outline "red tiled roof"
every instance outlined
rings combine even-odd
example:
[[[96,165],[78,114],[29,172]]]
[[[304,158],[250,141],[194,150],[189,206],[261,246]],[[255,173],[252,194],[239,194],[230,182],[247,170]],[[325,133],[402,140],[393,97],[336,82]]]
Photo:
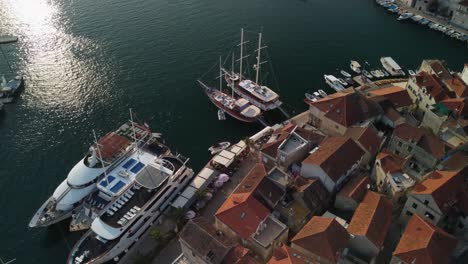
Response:
[[[420,264],[430,264],[449,263],[450,257],[457,244],[457,239],[440,228],[428,222],[418,215],[414,214],[409,221],[401,238],[393,254],[395,256],[407,263]]]
[[[382,141],[382,138],[378,136],[378,133],[376,129],[371,125],[370,125],[366,127],[352,127],[348,129],[345,135],[346,135],[352,138],[357,141],[373,156],[377,153],[380,148],[380,145]]]
[[[391,152],[386,149],[383,150],[383,151],[378,154],[376,158],[381,161],[380,162],[381,166],[385,173],[389,173],[387,172],[394,173],[392,172],[402,171],[403,168],[406,161],[406,159],[402,158],[399,156]]]
[[[357,202],[358,203],[360,203],[366,193],[367,189],[367,185],[370,184],[370,180],[368,176],[362,176],[360,177],[356,177],[350,180],[344,187],[337,195],[337,196],[341,196],[348,197]]]
[[[430,64],[431,67],[437,77],[443,80],[447,80],[452,78],[452,77],[449,71],[442,65],[441,61],[437,60],[433,60]]]
[[[221,263],[224,264],[258,264],[258,263],[251,255],[251,254],[250,250],[242,246],[238,245],[232,249],[225,257]]]
[[[359,236],[365,236],[378,247],[382,247],[387,233],[390,227],[392,219],[392,213],[393,205],[389,199],[377,193],[368,190],[363,200],[358,206],[352,218],[347,231],[351,234]]]
[[[261,147],[261,151],[266,154],[273,158],[276,158],[277,154],[278,148],[289,135],[290,133],[290,131],[281,131],[281,132],[273,134],[272,137],[276,137],[276,139],[271,142],[265,144]]]
[[[348,137],[329,137],[320,144],[318,150],[308,156],[302,163],[319,165],[331,179],[335,181],[342,175],[365,154],[364,152],[354,140]]]
[[[389,87],[383,88],[370,91],[368,92],[372,95],[377,96],[381,96],[386,98],[392,103],[394,107],[398,108],[408,106],[413,104],[413,103],[406,89],[403,88],[398,86],[391,86]]]
[[[416,80],[416,84],[420,87],[425,87],[428,94],[429,94],[434,98],[435,102],[438,102],[449,97],[447,93],[437,78],[424,71],[420,71],[415,77]]]
[[[268,262],[268,264],[305,264],[314,263],[310,257],[306,256],[286,245],[282,245],[284,246],[278,248],[273,252],[273,256],[271,258]]]
[[[373,102],[356,92],[345,92],[344,91],[335,93],[315,102],[311,103],[311,106],[318,108],[320,111],[325,112],[326,117],[346,127],[348,127],[359,122],[363,121],[380,114],[380,110],[375,102]]]
[[[458,74],[454,74],[453,78],[450,79],[444,82],[452,91],[454,91],[457,96],[462,98],[468,96],[468,85],[464,83],[464,81],[460,78]]]
[[[402,123],[395,128],[393,132],[393,135],[405,141],[413,140],[418,146],[424,149],[424,150],[438,159],[442,157],[445,152],[444,143],[437,137],[431,134],[427,131],[421,128],[417,128],[410,125],[406,123]]]
[[[385,114],[389,119],[395,123],[397,121],[402,117],[399,112],[394,109],[395,108],[390,107],[385,110]]]
[[[321,141],[326,137],[318,132],[319,131],[314,130],[310,130],[299,127],[297,127],[295,131],[296,133],[305,139],[310,142],[319,142]]]
[[[120,152],[125,148],[131,144],[130,140],[120,135],[119,135],[114,132],[110,132],[103,137],[98,140],[99,149],[100,150],[96,152],[98,157],[102,157],[103,160],[111,160]]]
[[[258,162],[250,171],[244,179],[218,210],[215,215],[219,220],[228,226],[240,236],[244,239],[248,238],[256,231],[259,224],[261,222],[267,217],[270,211],[252,196],[253,193],[262,180],[266,175],[266,171],[264,165]]]
[[[462,116],[468,117],[468,98],[464,97],[466,98],[452,98],[443,100],[440,102],[453,112],[457,117]]]
[[[345,228],[338,223],[334,218],[330,218],[315,216],[291,239],[291,243],[332,262],[336,262],[338,258],[338,252],[339,252],[346,247],[349,239],[349,235]]]
[[[423,181],[415,186],[411,193],[415,195],[419,195],[422,194],[427,195],[431,195],[441,211],[446,212],[457,199],[457,196],[466,189],[466,185],[464,181],[464,174],[465,170],[459,170],[457,171],[434,171]]]

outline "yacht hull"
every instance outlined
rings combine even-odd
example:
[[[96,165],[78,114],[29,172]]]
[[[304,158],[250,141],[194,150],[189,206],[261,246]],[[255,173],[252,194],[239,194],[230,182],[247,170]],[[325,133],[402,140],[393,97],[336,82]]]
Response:
[[[46,227],[55,224],[68,218],[72,216],[72,210],[65,212],[62,213],[56,217],[49,219],[46,221],[42,222],[40,221],[42,217],[44,217],[47,205],[48,205],[52,198],[51,196],[48,200],[46,200],[35,214],[30,221],[29,226],[31,228]]]

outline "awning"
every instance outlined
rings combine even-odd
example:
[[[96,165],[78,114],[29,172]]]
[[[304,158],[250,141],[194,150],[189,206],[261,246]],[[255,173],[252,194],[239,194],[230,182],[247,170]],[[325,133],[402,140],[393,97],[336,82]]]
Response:
[[[229,151],[225,150],[221,151],[218,155],[228,159],[234,159],[235,156],[237,156],[233,153]]]
[[[213,160],[214,162],[225,167],[228,167],[231,163],[232,165],[233,159],[228,159],[219,155],[218,155],[213,158]]]
[[[201,177],[208,180],[212,178],[215,173],[215,171],[209,168],[206,167],[202,169],[197,176]]]
[[[185,208],[187,204],[189,201],[188,199],[182,196],[179,196],[171,205],[172,207],[177,208]]]

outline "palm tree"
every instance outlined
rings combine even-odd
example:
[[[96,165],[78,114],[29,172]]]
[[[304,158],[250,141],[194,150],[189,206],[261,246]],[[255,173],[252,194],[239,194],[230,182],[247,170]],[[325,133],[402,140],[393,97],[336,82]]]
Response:
[[[154,228],[151,228],[149,235],[151,238],[159,242],[164,242],[167,238],[167,233],[162,231],[161,229],[157,227],[152,227]]]

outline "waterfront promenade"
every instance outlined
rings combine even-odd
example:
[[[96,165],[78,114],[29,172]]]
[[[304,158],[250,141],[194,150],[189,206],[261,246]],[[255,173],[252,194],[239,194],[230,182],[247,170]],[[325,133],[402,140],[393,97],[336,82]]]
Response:
[[[396,1],[396,4],[402,9],[404,9],[416,15],[419,15],[430,21],[444,26],[444,27],[448,27],[466,35],[468,35],[468,30],[466,30],[456,25],[450,23],[450,21],[444,18],[427,13],[408,6],[406,5],[401,1]],[[431,30],[429,27],[425,26],[427,29]]]

